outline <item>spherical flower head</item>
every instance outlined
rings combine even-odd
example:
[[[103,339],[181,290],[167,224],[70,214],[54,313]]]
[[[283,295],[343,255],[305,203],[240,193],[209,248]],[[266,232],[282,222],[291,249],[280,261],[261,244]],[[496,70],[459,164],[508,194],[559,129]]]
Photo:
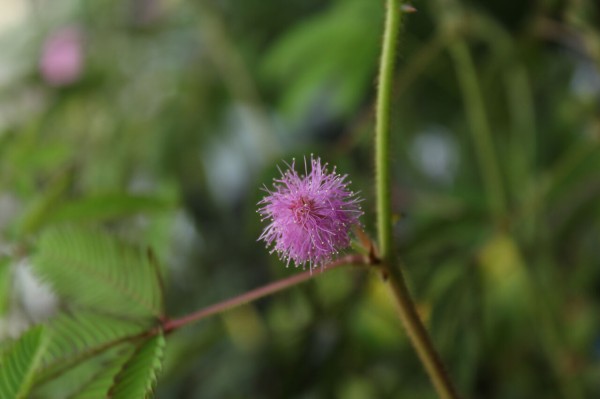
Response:
[[[40,63],[40,69],[42,77],[49,85],[57,87],[64,86],[74,83],[81,75],[83,68],[83,36],[81,31],[74,27],[65,27],[51,34],[44,43]]]
[[[347,175],[337,174],[335,167],[331,173],[327,170],[327,163],[321,164],[320,158],[310,158],[310,174],[305,161],[305,175],[299,175],[293,162],[284,173],[280,168],[281,177],[274,180],[274,191],[266,190],[268,195],[259,202],[260,207],[259,212],[263,220],[270,220],[269,224],[259,238],[267,243],[267,247],[272,246],[271,252],[277,252],[280,258],[289,264],[292,260],[296,266],[309,264],[310,268],[324,265],[340,250],[350,245],[350,229],[359,223],[359,217],[363,214],[359,205],[361,200],[348,187]]]

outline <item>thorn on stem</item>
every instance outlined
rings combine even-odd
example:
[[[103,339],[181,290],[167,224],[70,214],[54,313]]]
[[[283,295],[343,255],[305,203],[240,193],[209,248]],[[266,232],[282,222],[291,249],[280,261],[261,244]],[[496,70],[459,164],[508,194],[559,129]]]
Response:
[[[401,11],[407,13],[413,13],[417,12],[417,9],[413,6],[409,4],[403,4],[401,7]]]

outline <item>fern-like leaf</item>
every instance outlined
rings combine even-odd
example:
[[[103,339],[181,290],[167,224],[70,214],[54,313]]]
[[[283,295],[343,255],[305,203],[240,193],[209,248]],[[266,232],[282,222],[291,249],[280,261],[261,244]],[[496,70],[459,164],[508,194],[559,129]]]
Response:
[[[43,382],[64,372],[84,361],[93,357],[101,352],[133,338],[143,332],[146,326],[125,320],[116,319],[112,317],[91,312],[79,312],[75,314],[62,313],[48,324],[49,336],[48,348],[44,357],[40,371],[37,376],[37,382]]]
[[[110,390],[108,397],[112,399],[146,399],[151,397],[159,373],[162,367],[165,345],[165,339],[161,330],[161,332],[145,341],[141,344],[116,376],[114,384]]]
[[[26,398],[32,383],[33,375],[43,355],[46,345],[46,340],[43,326],[39,326],[31,329],[27,332],[9,349],[5,352],[0,360],[0,398],[5,399],[19,399]]]
[[[34,384],[29,396],[33,399],[65,399],[75,395],[101,376],[101,372],[107,368],[112,366],[115,362],[120,362],[121,365],[126,361],[137,346],[134,342],[124,342],[95,355],[90,358],[85,360],[54,377],[41,383],[34,378]],[[106,398],[108,390],[112,384],[112,379],[104,391],[104,395],[97,396],[97,399]],[[114,374],[120,370],[118,368]],[[47,335],[49,332],[46,328]],[[36,378],[38,374],[36,371]]]
[[[105,364],[101,370],[93,376],[93,378],[88,381],[73,395],[68,398],[70,399],[92,399],[107,398],[109,390],[113,386],[116,375],[121,371],[124,365],[130,358],[132,350],[128,350],[121,354],[115,359],[113,359]]]
[[[77,304],[129,317],[153,317],[158,318],[163,315],[163,299],[156,271],[146,252],[124,244],[109,235],[94,231],[78,230],[71,228],[56,228],[45,231],[39,242],[38,252],[34,260],[35,269],[40,276],[49,283],[59,295]]]

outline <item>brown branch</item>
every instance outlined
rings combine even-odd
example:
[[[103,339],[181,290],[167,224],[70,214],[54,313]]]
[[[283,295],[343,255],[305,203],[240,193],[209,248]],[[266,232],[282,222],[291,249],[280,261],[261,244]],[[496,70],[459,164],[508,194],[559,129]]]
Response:
[[[178,319],[168,320],[163,324],[163,331],[167,334],[177,329],[215,314],[223,312],[252,301],[262,298],[306,281],[325,272],[347,265],[365,266],[370,265],[376,265],[376,262],[371,257],[358,254],[351,254],[338,259],[326,265],[319,271],[313,271],[311,270],[288,277],[218,303],[214,304],[182,317]]]

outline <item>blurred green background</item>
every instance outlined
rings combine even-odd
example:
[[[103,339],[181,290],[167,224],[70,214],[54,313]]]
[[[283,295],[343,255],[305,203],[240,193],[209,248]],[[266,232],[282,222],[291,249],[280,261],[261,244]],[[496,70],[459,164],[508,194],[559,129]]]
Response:
[[[38,234],[49,226],[65,223],[100,226],[132,241],[152,247],[165,265],[169,314],[175,317],[294,273],[256,242],[262,228],[255,205],[282,162],[314,153],[351,176],[352,185],[365,199],[365,231],[374,236],[373,150],[374,92],[384,13],[383,0],[195,1],[169,0],[2,0],[0,7],[0,341],[16,335],[31,323],[49,318],[63,305],[30,272],[28,262]],[[600,5],[592,0],[541,1],[493,0],[464,2],[439,0],[413,3],[418,11],[405,17],[393,103],[394,208],[399,217],[395,225],[397,249],[422,316],[464,398],[599,398],[600,386]],[[337,269],[296,288],[183,329],[169,337],[165,368],[158,385],[157,398],[430,398],[436,397],[375,274]],[[35,393],[40,398],[60,398],[64,383]]]

